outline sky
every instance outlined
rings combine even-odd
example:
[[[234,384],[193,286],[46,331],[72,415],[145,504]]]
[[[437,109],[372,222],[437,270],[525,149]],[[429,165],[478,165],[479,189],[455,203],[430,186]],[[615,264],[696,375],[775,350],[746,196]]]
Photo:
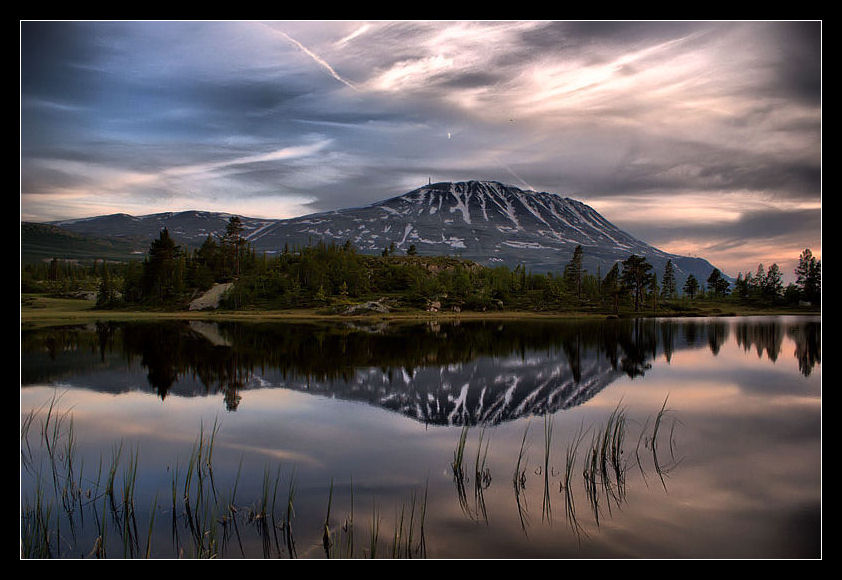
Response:
[[[20,21],[20,220],[41,222],[122,212],[134,215],[187,210],[221,211],[253,217],[285,218],[377,202],[438,181],[491,180],[577,199],[593,207],[612,223],[664,251],[707,258],[731,277],[777,262],[789,280],[803,248],[821,258],[821,21],[520,21]]]

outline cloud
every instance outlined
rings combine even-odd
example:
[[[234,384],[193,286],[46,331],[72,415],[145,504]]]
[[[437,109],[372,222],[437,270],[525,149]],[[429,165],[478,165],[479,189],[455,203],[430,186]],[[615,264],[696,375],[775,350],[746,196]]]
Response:
[[[757,241],[765,223],[813,245],[816,236],[798,225],[821,208],[821,22],[291,21],[241,22],[22,22],[21,31],[21,215],[83,217],[106,196],[146,214],[166,206],[231,202],[228,211],[315,211],[366,204],[411,190],[428,180],[493,179],[582,199],[647,241],[719,253],[732,252],[730,228],[736,224]]]
[[[335,79],[352,89],[356,90],[355,86],[336,72],[327,61],[309,49],[300,42],[282,31],[270,27],[274,33],[279,35],[297,47],[331,75]],[[347,41],[348,37],[339,42],[341,43]]]

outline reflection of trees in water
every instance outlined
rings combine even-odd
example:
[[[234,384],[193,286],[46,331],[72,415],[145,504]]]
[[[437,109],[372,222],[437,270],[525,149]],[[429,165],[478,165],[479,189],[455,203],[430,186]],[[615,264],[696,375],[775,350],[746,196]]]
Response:
[[[709,348],[714,355],[718,355],[719,352],[722,346],[727,340],[729,333],[729,325],[725,322],[717,320],[708,321],[707,328],[707,340]]]
[[[127,361],[136,360],[146,369],[148,383],[163,400],[184,376],[198,380],[207,393],[223,393],[228,410],[236,410],[243,389],[268,370],[279,373],[287,383],[327,383],[343,395],[375,401],[387,394],[384,389],[418,390],[412,379],[419,369],[458,367],[484,357],[500,359],[519,355],[521,361],[542,356],[555,369],[567,366],[570,384],[593,380],[602,367],[636,378],[645,374],[660,355],[669,362],[675,350],[707,346],[716,356],[734,328],[737,345],[777,361],[785,333],[794,340],[800,371],[807,376],[820,360],[820,322],[783,323],[775,319],[718,320],[637,319],[629,320],[548,322],[544,321],[439,323],[426,325],[402,324],[371,326],[347,324],[227,323],[200,326],[183,321],[119,323],[100,323],[90,326],[22,332],[22,379],[45,378],[49,364],[36,369],[25,366],[26,353],[44,353],[66,372],[75,358],[62,359],[62,352],[90,352],[95,359],[104,362],[107,352],[119,352]],[[363,394],[353,382],[361,369],[379,369],[389,382]],[[597,389],[614,379],[604,378]],[[398,377],[410,377],[409,385]],[[506,371],[517,375],[517,367]]]
[[[189,374],[199,379],[209,393],[215,391],[223,393],[228,410],[236,410],[241,398],[238,392],[249,382],[255,365],[250,360],[243,360],[240,351],[228,346],[215,344],[200,333],[193,331],[189,325],[181,322],[174,321],[161,323],[138,323],[125,325],[122,329],[122,345],[126,355],[139,355],[143,366],[148,369],[147,380],[161,398],[165,398],[180,376]]]
[[[810,376],[815,365],[821,363],[821,323],[812,321],[806,321],[801,324],[792,326],[787,329],[787,334],[795,343],[795,356],[798,361],[799,369],[804,376]]]
[[[735,326],[735,333],[737,342],[746,352],[755,348],[758,358],[762,358],[765,351],[767,358],[773,362],[777,360],[781,350],[784,333],[784,327],[776,320],[766,321],[738,321]]]
[[[769,360],[776,362],[781,353],[784,336],[788,336],[795,344],[794,356],[798,362],[800,372],[805,376],[809,376],[816,364],[821,362],[821,321],[798,319],[785,325],[776,320],[753,321],[738,321],[735,325],[735,332],[737,343],[746,351],[755,350],[759,359],[765,354]]]

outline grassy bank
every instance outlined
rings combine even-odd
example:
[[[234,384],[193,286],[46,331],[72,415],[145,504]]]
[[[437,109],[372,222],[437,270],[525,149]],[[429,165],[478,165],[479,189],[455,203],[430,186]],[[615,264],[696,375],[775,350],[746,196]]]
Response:
[[[603,318],[614,316],[608,311],[583,311],[567,310],[545,311],[510,310],[482,312],[465,311],[461,312],[431,312],[415,309],[394,310],[388,313],[371,313],[356,315],[349,315],[330,313],[325,309],[260,310],[256,309],[201,311],[145,310],[137,309],[96,309],[94,301],[68,298],[57,298],[39,294],[22,294],[20,314],[22,328],[27,328],[68,324],[82,324],[97,321],[145,320],[222,320],[279,321],[367,319],[405,321],[493,319],[556,319]],[[696,317],[724,316],[821,314],[820,309],[799,307],[777,307],[741,304],[725,301],[696,300],[690,303],[639,312],[621,311],[620,317],[649,316]]]

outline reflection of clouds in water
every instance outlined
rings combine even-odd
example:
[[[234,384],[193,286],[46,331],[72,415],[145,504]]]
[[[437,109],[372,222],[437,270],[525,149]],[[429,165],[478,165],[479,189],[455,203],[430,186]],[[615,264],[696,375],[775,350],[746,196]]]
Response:
[[[727,341],[705,321],[694,321],[694,347],[685,342],[682,324],[629,324],[630,332],[611,335],[607,345],[593,340],[584,327],[554,347],[537,348],[522,334],[523,353],[505,348],[498,354],[483,354],[479,339],[471,356],[454,360],[440,358],[436,349],[450,344],[433,342],[414,354],[427,363],[401,366],[397,354],[381,369],[365,358],[345,358],[346,374],[307,381],[307,359],[301,358],[282,370],[248,360],[249,377],[236,412],[224,412],[217,389],[204,387],[196,356],[209,352],[194,337],[175,344],[190,346],[171,360],[180,377],[163,402],[152,389],[124,394],[69,388],[61,403],[73,410],[82,450],[86,472],[102,454],[108,460],[114,442],[126,441],[126,451],[140,445],[141,485],[150,487],[143,505],[151,505],[158,484],[168,492],[176,460],[182,471],[201,427],[207,437],[216,418],[222,423],[214,452],[216,475],[224,491],[243,465],[239,496],[244,505],[259,496],[264,473],[280,473],[282,497],[292,477],[299,493],[296,509],[303,548],[312,544],[302,530],[321,529],[330,481],[335,481],[335,517],[345,516],[352,486],[360,523],[376,499],[383,508],[384,522],[398,515],[393,506],[407,505],[411,491],[429,495],[427,522],[429,553],[435,557],[607,557],[802,557],[815,555],[820,512],[820,364],[805,378],[796,362],[796,334],[783,332],[775,361],[767,357],[764,341],[758,358],[754,340],[746,351],[733,328],[742,321],[730,321]],[[666,492],[651,470],[651,458],[645,457],[646,480],[633,464],[627,471],[628,501],[595,524],[585,496],[577,495],[577,513],[589,535],[581,541],[564,526],[564,495],[558,486],[566,447],[582,426],[598,430],[619,403],[629,412],[627,456],[633,455],[637,436],[668,396],[665,437],[675,422],[676,454],[682,463],[666,477]],[[515,406],[520,388],[547,405],[551,398],[541,387],[552,383],[592,397],[551,416],[555,423],[552,456],[553,524],[541,521],[543,476],[534,470],[543,463],[542,418],[514,414],[487,431],[491,485],[484,493],[488,526],[465,520],[455,495],[449,465],[460,428],[427,424],[395,411],[405,402],[446,404],[469,384],[465,407],[475,417],[491,417],[494,389]],[[524,498],[531,517],[526,535],[520,528],[510,479],[526,425],[530,426]],[[244,326],[222,328],[225,347],[211,350],[219,361],[251,356],[249,344],[271,344],[271,333],[244,335]],[[106,368],[111,375],[123,368],[145,382],[148,374],[137,351],[120,351],[120,331],[112,344],[120,362]],[[54,392],[51,388],[28,386],[21,388],[21,409],[39,406]],[[643,376],[629,377],[620,367],[623,356],[652,366]],[[466,452],[472,470],[481,426],[470,429]],[[75,381],[68,359],[56,358],[64,383]],[[576,493],[582,495],[581,452],[576,464]],[[340,362],[339,349],[321,348],[321,356]],[[409,343],[386,333],[398,352]],[[294,352],[308,356],[301,342],[293,342]],[[98,371],[85,363],[80,370],[92,377]],[[605,384],[588,385],[593,377],[605,379]],[[188,381],[192,390],[180,393]]]

